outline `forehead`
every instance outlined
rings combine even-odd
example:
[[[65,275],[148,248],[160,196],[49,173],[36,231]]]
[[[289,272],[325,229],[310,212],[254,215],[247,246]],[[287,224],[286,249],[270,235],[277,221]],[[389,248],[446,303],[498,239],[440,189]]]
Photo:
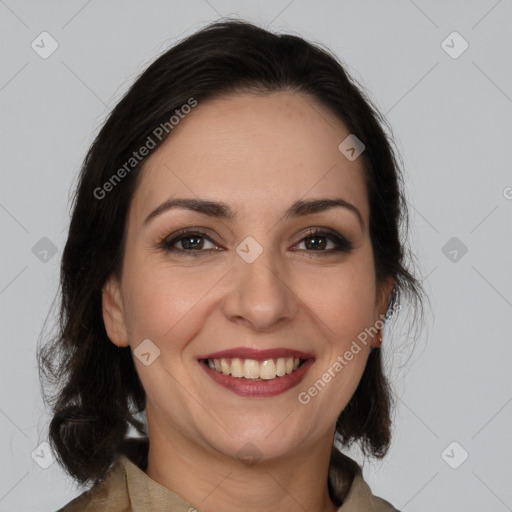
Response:
[[[327,109],[308,96],[288,91],[282,91],[265,95],[247,94],[231,95],[200,103],[174,127],[166,141],[146,159],[132,203],[131,210],[139,224],[150,210],[168,199],[178,197],[195,197],[221,200],[231,203],[240,214],[279,212],[298,199],[312,197],[342,197],[356,205],[367,225],[369,211],[361,157],[351,162],[339,151],[338,146],[350,134],[342,122]]]

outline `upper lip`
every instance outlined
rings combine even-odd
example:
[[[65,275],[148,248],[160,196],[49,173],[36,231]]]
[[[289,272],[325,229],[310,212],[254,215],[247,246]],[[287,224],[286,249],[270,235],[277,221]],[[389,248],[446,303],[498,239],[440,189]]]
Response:
[[[292,349],[284,348],[268,349],[262,350],[245,347],[236,347],[238,348],[229,349],[207,354],[198,358],[199,359],[212,359],[231,358],[250,359],[262,361],[264,360],[291,357],[296,357],[304,360],[314,358],[314,354],[307,353]]]

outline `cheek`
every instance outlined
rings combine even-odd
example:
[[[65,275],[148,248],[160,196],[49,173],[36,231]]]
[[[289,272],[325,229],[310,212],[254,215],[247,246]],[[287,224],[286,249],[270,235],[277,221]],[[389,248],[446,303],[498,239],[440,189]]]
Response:
[[[328,423],[333,423],[352,397],[359,383],[366,364],[369,347],[369,338],[364,338],[365,330],[373,324],[374,316],[375,293],[374,274],[367,265],[354,264],[340,269],[336,275],[325,275],[315,280],[315,286],[302,288],[301,297],[315,315],[318,336],[317,340],[321,355],[316,368],[300,387],[298,401],[311,416],[323,416]]]
[[[140,340],[147,338],[152,339],[158,345],[164,345],[168,340],[173,339],[173,346],[179,345],[181,340],[189,339],[196,323],[197,316],[204,309],[204,305],[208,302],[208,292],[214,288],[219,279],[216,272],[205,273],[192,268],[180,268],[178,271],[166,265],[152,265],[148,259],[144,265],[135,261],[133,265],[127,265],[127,276],[125,293],[129,300],[126,310],[126,321],[129,327],[131,340],[135,345]]]
[[[297,288],[297,295],[324,324],[326,335],[337,343],[343,345],[348,338],[352,339],[373,322],[374,317],[376,286],[371,257],[366,256],[365,258],[354,259],[336,269],[324,270],[311,274],[305,274],[296,278]]]

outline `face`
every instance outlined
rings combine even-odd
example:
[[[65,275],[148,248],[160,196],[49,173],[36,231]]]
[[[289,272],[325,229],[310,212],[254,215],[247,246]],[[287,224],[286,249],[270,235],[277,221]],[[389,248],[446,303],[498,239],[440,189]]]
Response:
[[[361,334],[376,324],[385,312],[391,284],[377,288],[369,229],[369,207],[360,158],[350,162],[337,147],[350,134],[339,120],[309,97],[288,91],[264,95],[232,95],[200,104],[174,128],[170,137],[146,161],[127,216],[125,256],[120,280],[112,276],[103,290],[103,314],[109,338],[116,344],[131,347],[138,373],[146,392],[148,424],[209,452],[236,458],[247,442],[255,446],[262,458],[269,459],[311,447],[323,439],[332,439],[337,418],[355,391],[376,336],[363,342]],[[168,202],[186,198],[197,202],[190,208]],[[315,203],[320,199],[339,203]]]

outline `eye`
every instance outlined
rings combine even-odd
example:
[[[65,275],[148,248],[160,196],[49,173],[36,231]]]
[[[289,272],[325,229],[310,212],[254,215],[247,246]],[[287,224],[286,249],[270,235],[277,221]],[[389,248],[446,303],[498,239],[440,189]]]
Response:
[[[200,255],[202,253],[209,252],[218,248],[212,240],[204,232],[198,231],[183,231],[179,234],[171,238],[166,238],[159,243],[159,247],[167,252],[188,253],[194,256]],[[205,241],[212,244],[213,248],[205,247]]]
[[[304,244],[305,249],[301,249],[310,252],[315,252],[327,254],[335,252],[350,252],[353,248],[352,243],[342,236],[333,232],[316,229],[307,234],[297,245],[301,245]],[[330,242],[331,248],[328,248]]]

